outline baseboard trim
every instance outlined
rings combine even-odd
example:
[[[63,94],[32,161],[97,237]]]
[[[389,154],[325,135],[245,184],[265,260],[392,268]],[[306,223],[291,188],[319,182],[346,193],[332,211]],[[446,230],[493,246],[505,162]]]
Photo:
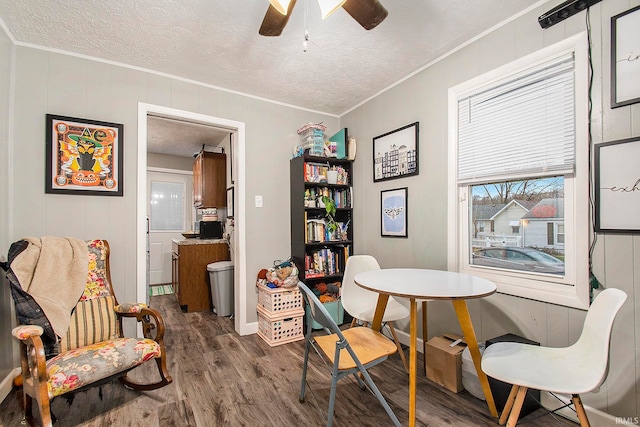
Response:
[[[583,404],[591,425],[600,427],[619,426],[621,422],[616,422],[616,417],[597,409],[584,404],[584,401]],[[541,403],[543,407],[549,410],[553,410],[559,406],[559,402],[554,396],[547,392],[541,392]],[[556,412],[556,413],[574,422],[579,423],[577,416],[573,410],[566,407]],[[555,395],[561,400],[564,405],[570,402],[570,398],[562,395]]]
[[[253,322],[251,323],[247,323],[245,328],[243,332],[245,332],[246,335],[252,334],[256,334],[258,331],[259,327],[259,323],[257,322]]]
[[[0,383],[0,402],[5,400],[4,399],[8,396],[11,391],[13,387],[13,381],[16,376],[20,374],[20,368],[14,368],[13,370],[9,371],[9,373],[4,377]]]

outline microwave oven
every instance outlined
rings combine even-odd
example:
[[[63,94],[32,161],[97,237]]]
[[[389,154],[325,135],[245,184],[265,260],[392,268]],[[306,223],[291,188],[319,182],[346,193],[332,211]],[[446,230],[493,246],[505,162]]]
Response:
[[[202,239],[219,239],[223,237],[223,229],[221,221],[200,221],[199,232],[199,237]]]

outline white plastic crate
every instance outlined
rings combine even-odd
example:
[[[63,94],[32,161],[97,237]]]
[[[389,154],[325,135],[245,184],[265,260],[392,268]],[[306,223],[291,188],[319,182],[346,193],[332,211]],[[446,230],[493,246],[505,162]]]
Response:
[[[270,288],[262,284],[258,284],[258,306],[263,308],[265,310],[272,316],[278,314],[290,312],[296,312],[304,309],[303,301],[301,292],[298,287],[286,288]]]
[[[258,335],[266,341],[271,347],[304,339],[304,330],[303,326],[304,310],[299,310],[294,312],[282,313],[277,315],[273,315],[265,310],[260,306],[257,307],[258,315]]]

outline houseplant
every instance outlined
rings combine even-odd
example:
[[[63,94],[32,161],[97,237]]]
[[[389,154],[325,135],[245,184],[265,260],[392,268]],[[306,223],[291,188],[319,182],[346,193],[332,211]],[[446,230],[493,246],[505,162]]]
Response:
[[[332,239],[339,227],[338,223],[335,221],[336,209],[335,201],[331,198],[323,195],[321,198],[323,204],[325,208],[325,214],[326,222],[328,233],[331,239]]]

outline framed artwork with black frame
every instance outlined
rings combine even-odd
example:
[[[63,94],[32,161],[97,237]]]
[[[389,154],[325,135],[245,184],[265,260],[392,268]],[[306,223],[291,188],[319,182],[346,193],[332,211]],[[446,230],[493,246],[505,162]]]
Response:
[[[234,216],[234,186],[227,188],[226,193],[226,200],[227,218],[233,218]]]
[[[640,86],[637,81],[640,74],[640,5],[611,18],[611,109],[640,102]]]
[[[373,168],[374,182],[378,182],[386,180],[400,178],[414,175],[418,175],[419,171],[418,143],[419,139],[419,121],[373,138]]]
[[[123,124],[46,114],[46,142],[45,192],[50,193],[84,195],[123,196]]]
[[[595,145],[595,212],[596,221],[595,228],[597,232],[622,233],[640,233],[640,137],[632,138],[599,144]]]
[[[381,191],[381,237],[408,237],[408,210],[407,205],[408,191],[408,187],[394,189]]]

